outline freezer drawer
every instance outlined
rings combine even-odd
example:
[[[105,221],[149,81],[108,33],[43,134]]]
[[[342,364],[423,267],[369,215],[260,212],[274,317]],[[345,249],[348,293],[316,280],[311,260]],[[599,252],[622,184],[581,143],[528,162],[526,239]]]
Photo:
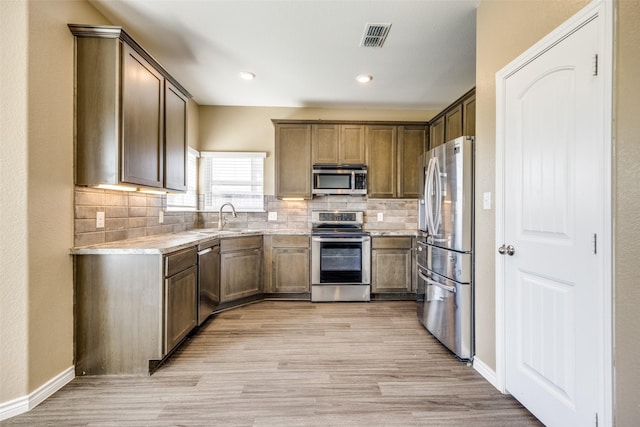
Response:
[[[427,245],[422,248],[426,249],[426,264],[420,264],[429,270],[456,282],[467,284],[471,282],[472,272],[472,253],[463,253],[449,250],[430,245]]]
[[[424,281],[425,287],[422,322],[428,331],[462,360],[471,360],[473,356],[473,340],[472,299],[471,285],[454,282],[430,272],[419,269],[419,280]]]

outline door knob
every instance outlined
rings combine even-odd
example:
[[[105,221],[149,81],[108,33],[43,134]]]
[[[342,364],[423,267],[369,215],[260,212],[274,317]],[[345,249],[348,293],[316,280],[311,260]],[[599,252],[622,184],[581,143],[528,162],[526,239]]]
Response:
[[[503,245],[498,248],[498,252],[502,255],[506,254],[510,256],[513,256],[515,252],[515,248],[513,245],[509,245],[507,246]]]

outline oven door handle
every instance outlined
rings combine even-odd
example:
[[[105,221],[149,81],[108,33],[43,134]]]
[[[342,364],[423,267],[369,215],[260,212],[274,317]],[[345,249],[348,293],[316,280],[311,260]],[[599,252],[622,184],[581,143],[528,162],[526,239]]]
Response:
[[[428,278],[420,272],[418,273],[420,278],[425,281],[429,284],[443,289],[447,291],[452,293],[456,293],[456,288],[452,286],[447,286]]]
[[[345,243],[354,242],[358,242],[362,243],[370,240],[370,237],[362,237],[358,238],[352,237],[339,237],[335,238],[321,237],[313,237],[312,240],[318,242],[324,243],[325,242],[338,242]]]

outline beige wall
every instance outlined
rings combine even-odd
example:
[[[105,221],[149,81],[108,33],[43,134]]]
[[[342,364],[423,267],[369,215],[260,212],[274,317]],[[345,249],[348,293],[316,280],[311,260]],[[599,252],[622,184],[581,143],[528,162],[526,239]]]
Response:
[[[640,372],[637,361],[637,354],[640,350],[640,290],[638,286],[640,249],[639,233],[640,227],[640,167],[640,123],[637,118],[640,114],[640,33],[637,26],[640,21],[640,0],[617,0],[614,90],[614,193],[614,357],[615,361],[614,390],[615,421],[617,426],[634,426],[640,419],[640,405],[637,397],[640,391]],[[478,8],[477,35],[477,196],[486,191],[495,192],[495,73],[505,65],[588,3],[586,0],[560,1],[538,0],[533,1],[482,0]],[[476,328],[478,343],[477,356],[490,367],[495,368],[495,320],[494,289],[495,219],[493,211],[477,210],[476,215]]]
[[[640,351],[640,264],[640,151],[640,52],[640,0],[619,0],[617,4],[616,61],[614,113],[615,117],[614,140],[614,180],[615,184],[614,199],[614,296],[615,302],[614,313],[615,402],[616,426],[636,426],[640,417],[640,369],[637,356]]]
[[[26,142],[28,121],[26,93],[27,89],[27,4],[22,2],[0,1],[0,83],[1,87],[0,108],[0,404],[26,394],[28,387],[28,362],[26,357],[28,346],[28,297],[27,199],[27,146]]]
[[[423,111],[385,110],[354,110],[303,108],[259,107],[199,106],[200,115],[199,149],[213,151],[264,151],[268,153],[265,162],[265,195],[274,195],[274,129],[271,119],[311,120],[350,120],[427,121],[440,111],[428,110]]]
[[[495,122],[495,73],[506,65],[588,3],[588,0],[481,0],[477,12],[476,83],[477,114],[476,119],[476,199],[481,201],[483,192],[490,192],[495,195],[495,139],[496,135]],[[497,246],[495,240],[495,210],[476,209],[475,259],[476,301],[476,356],[495,371],[495,255]]]
[[[28,1],[0,1],[2,20],[2,121],[1,172],[1,215],[0,226],[2,265],[0,304],[2,334],[0,347],[1,375],[0,403],[25,396],[73,365],[73,270],[69,249],[73,243],[73,38],[66,25],[71,22],[101,24],[108,24],[107,20],[84,0],[50,1]]]

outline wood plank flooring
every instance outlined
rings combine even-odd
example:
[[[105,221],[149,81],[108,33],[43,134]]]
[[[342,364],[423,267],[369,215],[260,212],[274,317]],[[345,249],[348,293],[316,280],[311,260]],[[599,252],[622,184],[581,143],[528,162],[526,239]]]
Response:
[[[417,322],[414,302],[322,303],[283,301],[264,301],[215,315],[176,352],[169,361],[150,377],[78,377],[31,412],[3,421],[0,425],[111,426],[366,426],[540,426],[539,422],[513,398],[500,394],[473,369],[459,362]]]

